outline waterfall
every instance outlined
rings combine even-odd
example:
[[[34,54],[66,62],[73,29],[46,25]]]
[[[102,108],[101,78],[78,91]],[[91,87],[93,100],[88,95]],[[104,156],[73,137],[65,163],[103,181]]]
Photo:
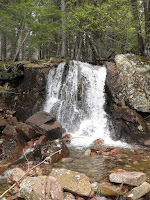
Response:
[[[104,110],[105,98],[104,87],[105,85],[106,71],[105,67],[98,66],[94,66],[87,63],[83,63],[78,61],[71,61],[68,63],[61,63],[57,68],[50,70],[48,78],[47,89],[47,98],[44,106],[44,110],[51,113],[55,115],[57,119],[62,125],[66,130],[67,133],[71,133],[73,137],[72,144],[79,146],[89,146],[95,139],[100,138],[104,139],[104,143],[107,145],[114,145],[121,146],[126,144],[116,141],[118,142],[112,140],[110,134],[107,124],[107,116]]]

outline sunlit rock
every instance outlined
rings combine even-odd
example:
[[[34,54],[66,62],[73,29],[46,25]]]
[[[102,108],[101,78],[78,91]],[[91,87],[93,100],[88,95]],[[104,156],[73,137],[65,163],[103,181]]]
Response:
[[[134,172],[127,171],[123,170],[119,170],[118,172],[111,173],[109,176],[110,181],[116,183],[121,183],[130,185],[134,186],[138,186],[140,185],[147,180],[147,177],[145,173],[139,172],[134,171]]]
[[[65,190],[77,195],[81,196],[85,196],[90,197],[91,195],[91,189],[92,191],[91,185],[89,181],[89,178],[85,175],[84,174],[69,170],[63,169],[53,168],[51,174],[49,175],[56,177],[59,182],[63,188]]]
[[[20,185],[20,197],[25,199],[28,200],[63,200],[63,193],[61,185],[57,182],[56,178],[49,176],[41,176],[37,177],[31,177],[24,179]]]

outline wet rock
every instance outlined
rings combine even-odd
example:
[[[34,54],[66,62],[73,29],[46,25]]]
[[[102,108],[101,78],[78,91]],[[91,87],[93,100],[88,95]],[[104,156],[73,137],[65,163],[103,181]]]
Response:
[[[58,183],[56,178],[49,176],[41,176],[37,177],[32,177],[24,179],[20,185],[20,197],[25,199],[28,200],[39,200],[43,199],[48,200],[63,200],[63,193],[61,185]]]
[[[139,186],[134,188],[129,192],[126,194],[126,198],[129,200],[136,200],[148,193],[150,192],[150,184],[146,182],[143,182],[145,183],[141,183],[143,184]]]
[[[140,185],[147,180],[147,177],[145,173],[139,172],[131,172],[123,170],[118,170],[120,171],[110,174],[109,177],[110,181],[116,183],[121,183],[130,185],[134,186],[138,186]]]
[[[62,186],[64,190],[68,191],[76,195],[83,196],[87,196],[88,198],[91,194],[91,185],[89,181],[89,178],[85,175],[84,174],[69,170],[64,169],[60,169],[54,168],[56,169],[52,169],[52,171],[50,175],[56,177],[59,182]]]
[[[73,161],[73,159],[71,158],[63,158],[62,157],[61,162],[66,163],[72,163]]]
[[[9,174],[7,178],[7,182],[12,184],[16,182],[19,182],[22,177],[26,174],[26,172],[19,168],[14,168]]]
[[[30,139],[35,139],[36,137],[36,133],[34,129],[29,125],[24,123],[19,123],[16,127],[16,131],[17,129],[18,134],[22,135],[25,139],[27,141],[32,140]]]
[[[126,187],[122,187],[122,185],[115,185],[105,181],[104,181],[100,183],[100,191],[102,195],[107,196],[116,196],[125,194],[128,190],[128,188]]]
[[[101,138],[97,139],[92,142],[95,144],[100,144],[104,143],[104,140]]]
[[[72,194],[68,192],[64,192],[63,195],[63,199],[66,200],[75,200],[75,196]]]
[[[44,134],[48,140],[54,140],[58,138],[61,138],[62,136],[63,131],[64,131],[60,123],[57,122],[55,117],[44,111],[40,111],[30,117],[26,120],[26,123],[32,126],[36,132],[37,133],[42,135]]]

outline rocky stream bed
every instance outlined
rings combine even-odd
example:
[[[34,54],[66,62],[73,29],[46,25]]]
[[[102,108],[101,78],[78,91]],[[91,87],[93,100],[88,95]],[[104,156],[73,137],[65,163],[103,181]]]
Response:
[[[1,198],[4,200],[22,199],[33,200],[53,199],[102,200],[122,200],[131,199],[150,200],[150,168],[149,164],[150,160],[150,95],[150,60],[128,54],[116,56],[115,63],[105,63],[107,70],[106,84],[107,102],[105,106],[109,123],[109,127],[112,133],[112,139],[117,140],[123,139],[128,142],[128,146],[123,148],[115,146],[104,145],[102,137],[95,141],[91,142],[91,146],[84,148],[79,148],[72,146],[71,141],[73,136],[65,133],[65,131],[53,115],[42,111],[43,102],[45,101],[46,83],[48,72],[53,65],[49,67],[28,69],[20,66],[13,71],[10,68],[5,72],[0,72],[1,77],[0,82],[4,90],[0,92],[0,195],[9,188],[14,183],[16,187],[8,192]],[[20,178],[25,175],[29,176],[20,182]]]

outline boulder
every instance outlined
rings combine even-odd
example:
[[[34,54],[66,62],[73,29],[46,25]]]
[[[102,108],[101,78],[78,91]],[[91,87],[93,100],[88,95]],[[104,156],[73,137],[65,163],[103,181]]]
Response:
[[[107,107],[106,109],[110,116],[108,122],[110,128],[114,139],[118,140],[125,137],[128,142],[132,140],[137,142],[137,139],[140,143],[144,144],[144,140],[149,138],[150,126],[150,122],[148,122],[147,117],[150,111],[150,82],[149,84],[150,76],[150,60],[146,62],[146,58],[134,55],[127,54],[125,55],[117,55],[115,59],[115,63],[107,62],[105,64],[107,69],[106,84],[106,90],[108,98],[107,99]]]
[[[109,175],[109,179],[111,182],[118,183],[126,184],[134,186],[138,186],[140,185],[147,180],[147,177],[145,173],[139,172],[131,172],[123,170],[118,170],[120,171],[112,173]]]
[[[30,117],[26,120],[26,123],[31,125],[32,126],[39,127],[44,124],[50,124],[56,121],[56,118],[52,115],[44,111],[40,111]]]
[[[89,197],[91,196],[91,192],[92,190],[91,185],[89,181],[89,178],[85,175],[84,174],[69,170],[56,168],[54,169],[52,169],[52,171],[50,175],[56,177],[59,182],[62,186],[64,190],[68,191],[76,195]]]
[[[75,196],[72,194],[68,192],[64,192],[63,195],[63,199],[66,200],[75,200]]]
[[[136,200],[148,193],[150,192],[150,184],[146,182],[143,183],[139,186],[134,188],[129,192],[126,194],[126,198],[129,200]]]
[[[128,190],[128,188],[126,187],[122,187],[122,185],[115,185],[105,181],[102,181],[100,184],[100,193],[105,196],[113,196],[124,195]]]
[[[9,174],[7,178],[7,182],[12,184],[16,182],[20,181],[20,180],[26,173],[26,172],[19,168],[14,168]]]
[[[27,141],[32,140],[30,139],[35,139],[36,137],[36,133],[34,129],[33,130],[32,126],[29,125],[24,123],[19,123],[16,127],[16,129],[18,133],[18,134],[22,135],[25,139]]]
[[[60,123],[57,122],[55,117],[52,115],[44,111],[40,111],[30,117],[26,120],[26,123],[32,126],[36,132],[37,133],[42,135],[44,134],[48,140],[54,140],[62,137],[63,129]]]
[[[63,193],[61,185],[57,182],[57,179],[51,176],[41,176],[37,177],[31,177],[24,179],[20,185],[20,197],[25,199],[28,200],[43,200],[41,199],[48,200],[63,200]]]
[[[127,102],[128,105],[138,111],[143,112],[150,112],[150,60],[145,60],[141,57],[136,55],[131,54],[121,55],[123,54],[115,56],[115,60],[118,73],[119,71],[120,89],[123,89],[118,94],[119,103],[120,101],[121,105],[123,101]]]

